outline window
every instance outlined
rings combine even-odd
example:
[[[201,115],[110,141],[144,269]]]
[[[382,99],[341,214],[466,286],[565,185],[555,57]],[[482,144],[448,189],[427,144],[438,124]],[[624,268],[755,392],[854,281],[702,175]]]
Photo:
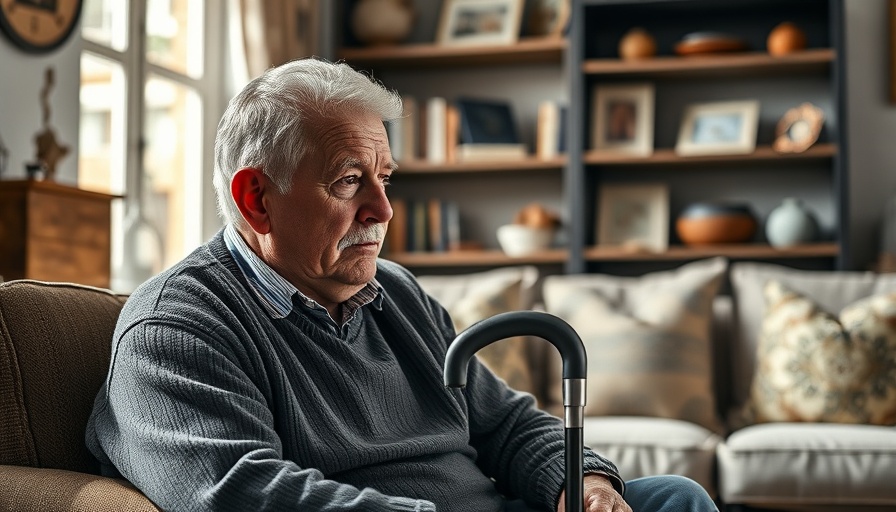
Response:
[[[82,21],[80,152],[78,186],[124,196],[113,205],[112,288],[129,293],[140,283],[183,258],[215,230],[214,199],[211,187],[213,131],[221,112],[220,67],[208,63],[220,62],[221,2],[197,0],[85,0]]]

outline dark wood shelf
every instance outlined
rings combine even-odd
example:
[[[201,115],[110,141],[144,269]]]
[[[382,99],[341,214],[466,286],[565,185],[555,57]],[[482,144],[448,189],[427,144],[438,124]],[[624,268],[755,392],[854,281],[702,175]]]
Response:
[[[430,68],[448,66],[477,66],[528,63],[560,63],[567,44],[566,39],[558,37],[541,37],[537,38],[523,38],[511,45],[486,46],[448,46],[433,44],[413,44],[377,47],[346,47],[339,50],[338,58],[343,59],[352,65],[369,68]]]
[[[686,156],[677,155],[673,149],[658,149],[648,156],[640,156],[603,150],[589,150],[584,153],[583,160],[586,164],[599,165],[636,165],[709,164],[747,162],[766,162],[780,160],[820,160],[833,158],[837,153],[837,145],[832,143],[822,143],[813,146],[801,153],[779,153],[773,150],[771,146],[759,146],[752,153],[732,155]]]
[[[622,247],[596,246],[586,248],[584,255],[586,261],[647,261],[670,260],[685,260],[721,256],[738,259],[782,259],[805,258],[833,258],[838,256],[840,248],[837,243],[814,243],[782,248],[776,248],[766,244],[726,244],[695,246],[671,246],[664,252],[634,251]]]
[[[526,264],[563,264],[568,258],[568,251],[564,249],[549,249],[518,257],[510,257],[500,250],[467,250],[444,252],[413,252],[391,253],[383,255],[382,257],[408,267],[451,267],[474,266],[496,266]]]
[[[560,157],[545,159],[541,159],[534,157],[529,157],[525,159],[457,162],[447,163],[434,163],[423,160],[411,160],[399,161],[399,173],[404,174],[426,175],[439,174],[489,172],[550,171],[555,170],[560,171],[566,164],[566,157]]]
[[[589,75],[619,76],[692,78],[696,76],[728,76],[742,73],[787,76],[793,76],[800,73],[813,73],[824,72],[836,58],[836,52],[829,48],[818,48],[781,56],[775,56],[762,52],[690,56],[662,56],[641,60],[599,59],[586,59],[582,65],[582,71]]]

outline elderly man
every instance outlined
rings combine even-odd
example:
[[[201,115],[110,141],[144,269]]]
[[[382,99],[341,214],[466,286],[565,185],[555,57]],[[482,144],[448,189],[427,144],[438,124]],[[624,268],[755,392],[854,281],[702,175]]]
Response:
[[[535,408],[533,397],[512,390],[475,360],[471,362],[465,391],[445,389],[441,375],[446,349],[455,334],[446,311],[424,293],[405,269],[377,258],[392,211],[385,190],[395,169],[383,123],[401,116],[401,99],[374,81],[344,65],[309,58],[268,70],[232,99],[217,132],[215,186],[226,228],[175,266],[144,284],[127,300],[116,330],[109,378],[98,395],[87,433],[87,444],[109,474],[124,476],[164,510],[452,511],[563,510],[563,433],[561,421]],[[589,451],[586,458],[586,508],[590,511],[714,511],[710,498],[694,482],[674,476],[623,482],[612,463]]]

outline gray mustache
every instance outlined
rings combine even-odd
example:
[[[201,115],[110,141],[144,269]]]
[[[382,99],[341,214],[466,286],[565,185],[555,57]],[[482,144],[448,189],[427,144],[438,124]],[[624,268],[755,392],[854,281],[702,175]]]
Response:
[[[375,242],[379,243],[383,240],[385,233],[385,224],[372,224],[372,225],[360,228],[345,235],[345,237],[338,242],[338,250],[342,250],[352,245],[358,244]]]

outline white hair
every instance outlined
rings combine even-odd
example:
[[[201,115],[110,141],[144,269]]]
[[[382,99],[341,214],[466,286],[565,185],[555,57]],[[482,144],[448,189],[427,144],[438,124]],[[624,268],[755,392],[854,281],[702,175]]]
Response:
[[[299,59],[270,69],[246,85],[230,102],[218,125],[215,144],[215,165],[213,182],[215,188],[219,215],[227,222],[242,228],[245,224],[230,192],[231,179],[238,170],[248,167],[259,169],[271,179],[281,193],[287,193],[291,187],[293,175],[302,160],[313,146],[314,134],[308,127],[309,120],[343,117],[357,112],[377,114],[386,123],[402,116],[402,105],[400,96],[372,78],[353,69],[345,63],[332,63],[318,58]]]

